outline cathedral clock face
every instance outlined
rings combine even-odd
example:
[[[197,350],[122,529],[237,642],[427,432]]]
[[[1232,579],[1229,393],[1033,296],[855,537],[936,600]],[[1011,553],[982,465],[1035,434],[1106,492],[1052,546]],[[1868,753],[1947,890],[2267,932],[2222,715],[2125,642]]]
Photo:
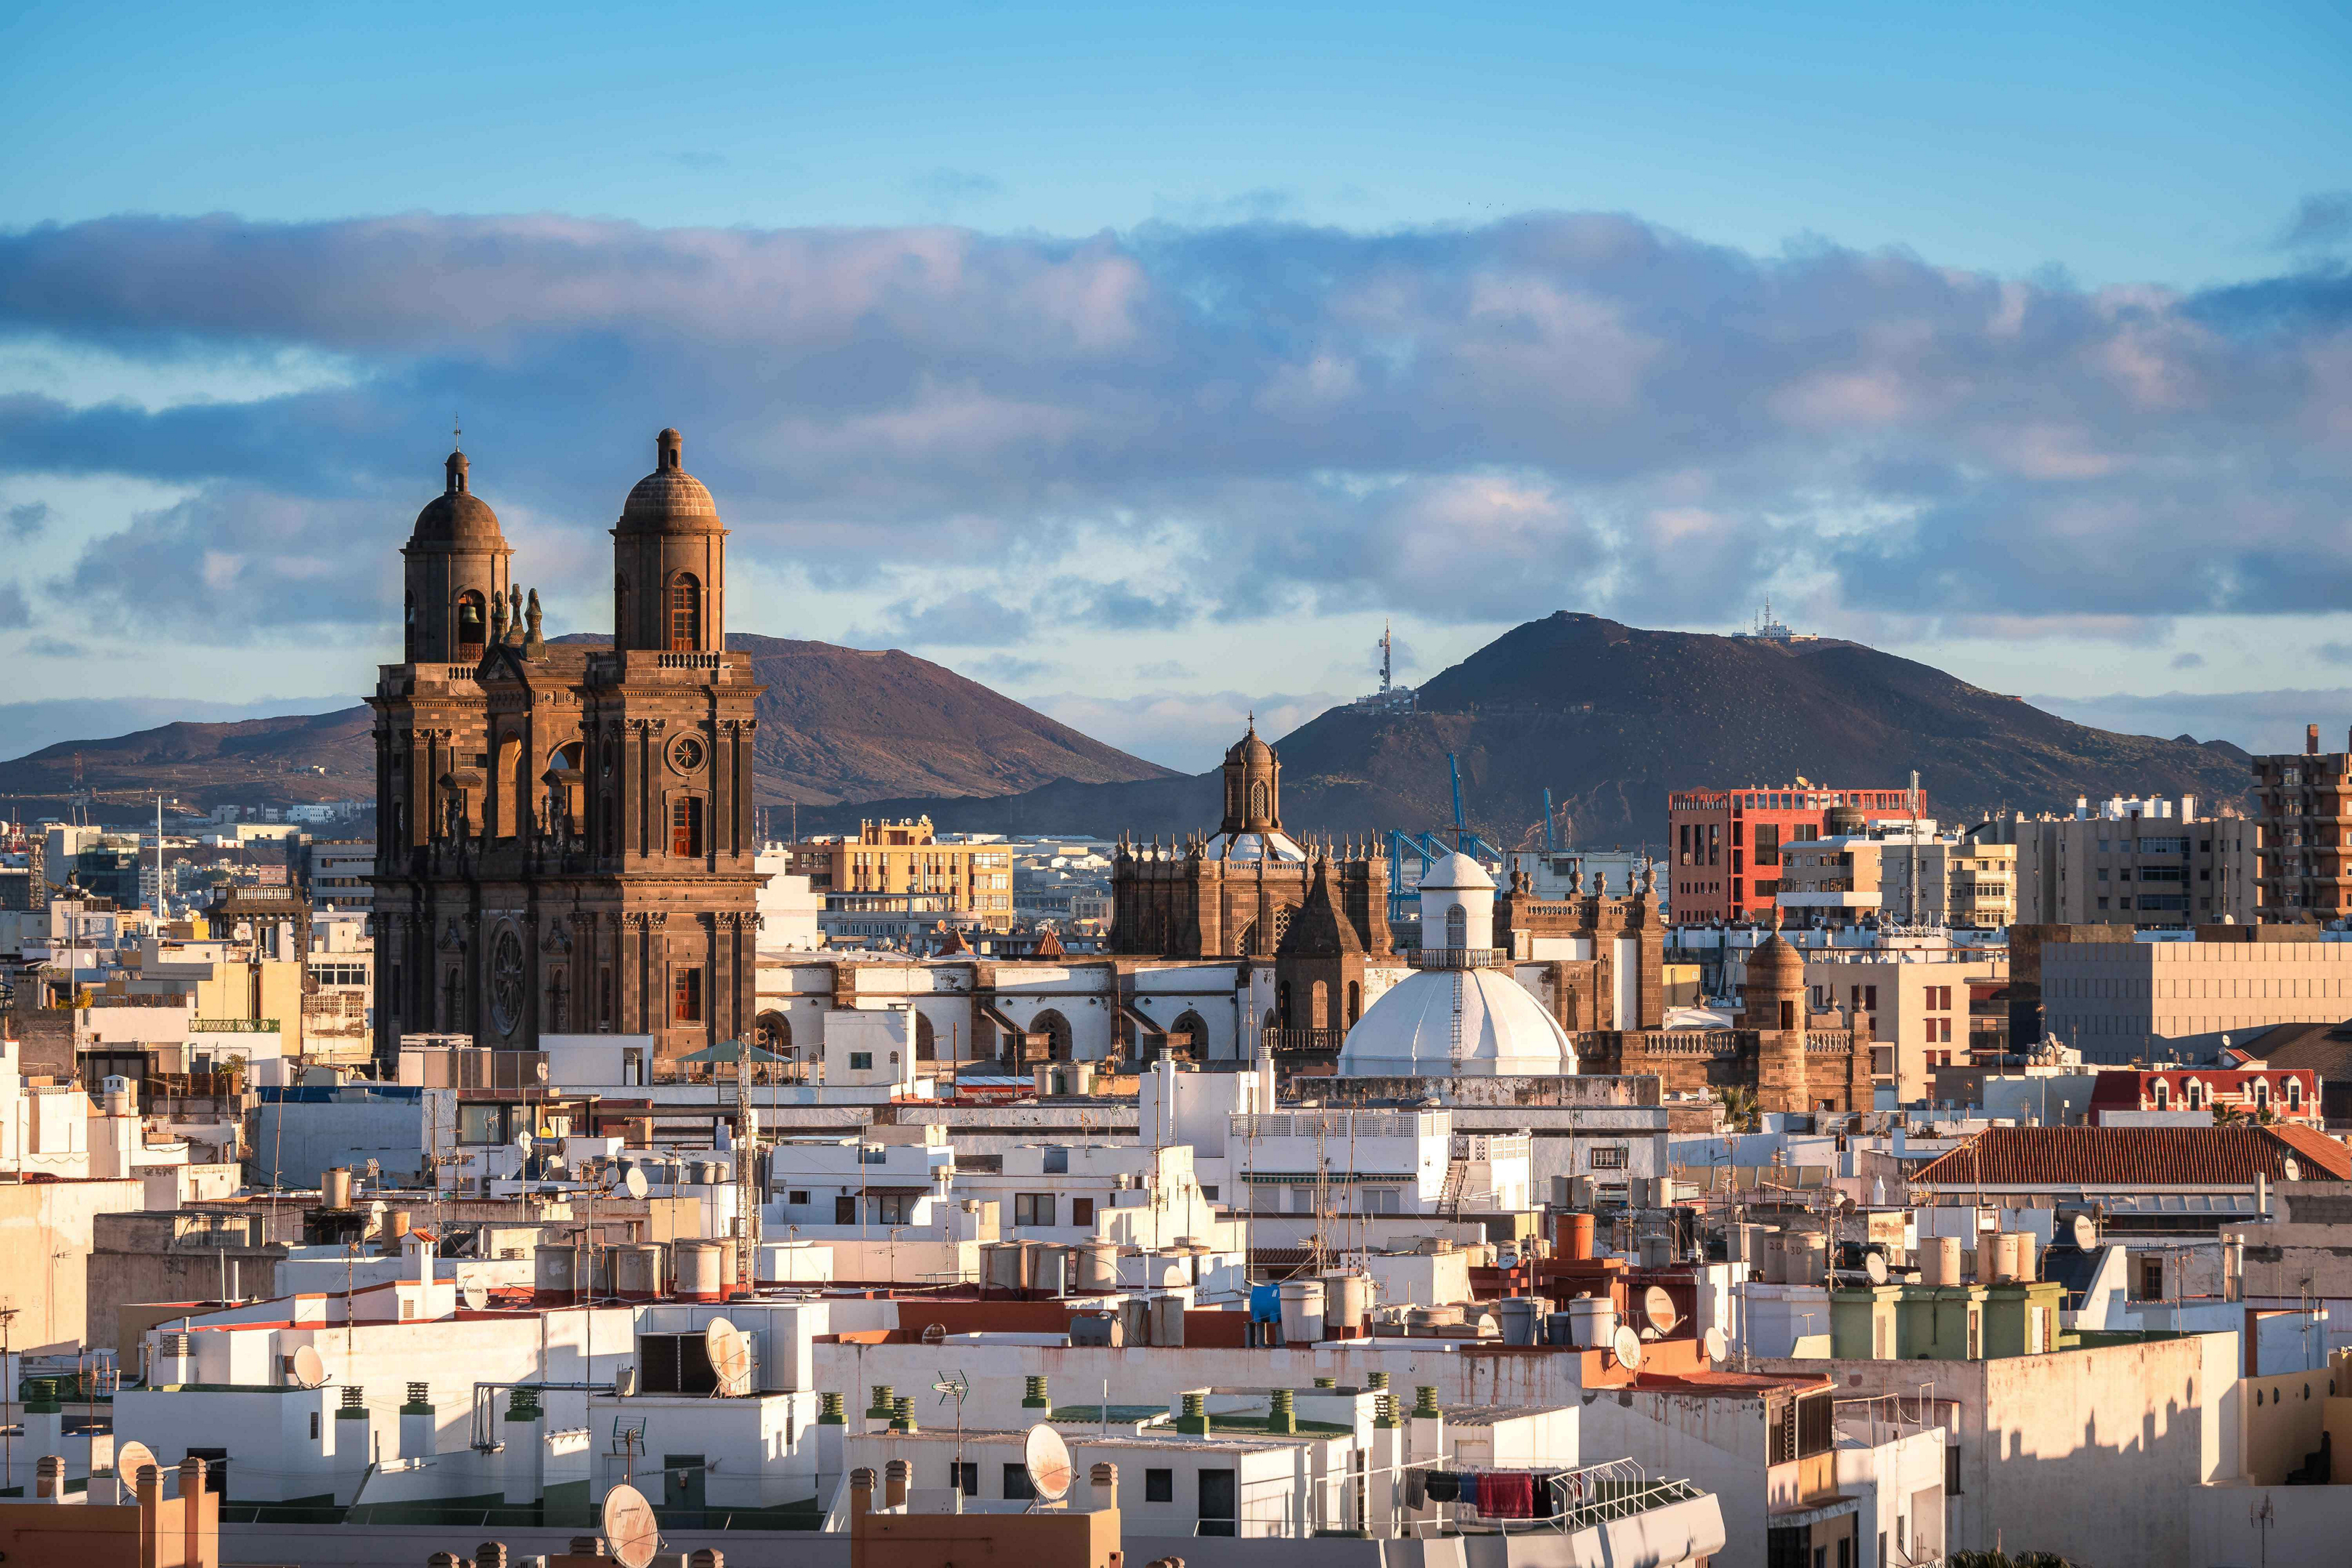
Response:
[[[692,773],[699,770],[705,762],[707,754],[704,743],[698,736],[687,735],[680,737],[672,746],[670,754],[673,764],[680,773]]]
[[[523,956],[520,936],[510,926],[500,931],[493,944],[489,986],[493,1023],[501,1035],[512,1036],[522,1016],[525,981]]]

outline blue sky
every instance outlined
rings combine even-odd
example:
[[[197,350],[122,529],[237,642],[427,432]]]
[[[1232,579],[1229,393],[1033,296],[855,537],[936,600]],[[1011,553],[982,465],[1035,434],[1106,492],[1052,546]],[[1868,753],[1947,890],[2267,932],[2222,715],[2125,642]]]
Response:
[[[602,526],[670,421],[735,525],[740,629],[908,646],[1160,761],[1198,766],[1243,707],[1293,721],[1366,684],[1370,637],[1392,616],[1421,674],[1551,607],[1705,630],[1741,625],[1769,585],[1790,616],[2127,727],[2282,744],[2352,677],[2351,488],[2352,14],[2341,6],[1187,7],[1180,12],[979,5],[841,8],[39,6],[0,13],[9,154],[0,164],[0,644],[26,705],[0,705],[0,752],[72,727],[91,698],[287,703],[358,692],[388,645],[387,553],[436,479],[450,413],[463,408],[478,481],[555,606],[592,601]]]

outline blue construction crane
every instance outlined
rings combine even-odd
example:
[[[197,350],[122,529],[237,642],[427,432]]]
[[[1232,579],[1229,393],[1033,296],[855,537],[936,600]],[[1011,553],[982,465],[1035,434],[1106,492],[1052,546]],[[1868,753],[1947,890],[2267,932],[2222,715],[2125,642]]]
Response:
[[[1457,756],[1449,752],[1454,814],[1453,844],[1450,847],[1433,832],[1413,834],[1392,828],[1387,835],[1390,861],[1390,918],[1392,922],[1406,920],[1417,908],[1419,883],[1430,866],[1453,852],[1468,853],[1498,872],[1507,858],[1495,845],[1467,828],[1462,804]],[[1412,862],[1413,872],[1409,879],[1406,875],[1407,861]]]

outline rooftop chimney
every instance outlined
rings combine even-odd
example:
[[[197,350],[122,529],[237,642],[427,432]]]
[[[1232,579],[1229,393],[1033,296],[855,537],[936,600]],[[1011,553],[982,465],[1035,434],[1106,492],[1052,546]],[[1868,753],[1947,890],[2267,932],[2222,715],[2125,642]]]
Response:
[[[2316,755],[2318,752],[2318,727],[2315,722],[2306,726],[2306,754]]]

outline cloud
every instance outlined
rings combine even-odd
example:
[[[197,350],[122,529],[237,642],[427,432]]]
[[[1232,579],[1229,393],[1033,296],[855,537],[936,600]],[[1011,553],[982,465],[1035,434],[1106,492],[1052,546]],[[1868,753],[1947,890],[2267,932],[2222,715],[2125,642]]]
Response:
[[[1195,673],[1192,667],[1180,661],[1167,660],[1139,665],[1135,672],[1137,679],[1148,680],[1180,680],[1192,679]]]
[[[869,611],[860,637],[953,647],[1002,647],[1067,625],[1125,632],[1408,608],[1427,628],[1510,622],[1570,605],[1654,624],[1714,625],[1768,589],[1804,599],[1817,630],[1900,623],[2151,643],[2180,616],[2332,611],[2352,597],[2352,275],[2319,266],[2203,294],[2011,279],[1816,243],[1767,257],[1703,243],[1622,215],[1533,213],[1473,227],[1359,234],[1263,217],[1066,238],[956,229],[667,229],[559,216],[383,218],[299,224],[126,216],[0,234],[0,331],[102,349],[128,363],[299,352],[345,367],[334,384],[153,409],[0,391],[0,471],[127,478],[184,488],[193,499],[84,548],[68,581],[111,616],[153,602],[188,636],[230,640],[265,626],[386,626],[397,598],[390,552],[438,479],[448,410],[464,408],[477,489],[507,516],[525,582],[551,557],[590,591],[600,536],[665,423],[688,432],[688,465],[715,490],[740,558],[782,561],[820,589],[877,584],[883,562],[920,560],[960,592]],[[2332,233],[2323,202],[2293,232]]]
[[[2207,662],[2205,656],[2192,651],[2179,653],[2170,662],[2170,668],[2177,670],[2192,669],[2204,668]]]
[[[2258,754],[2301,751],[2306,723],[2319,721],[2324,734],[2352,721],[2352,689],[2299,689],[2216,693],[2113,694],[2099,696],[2031,695],[2023,700],[2075,722],[2126,733],[2168,737],[2187,733],[2207,741],[2225,740]]]
[[[10,506],[5,511],[5,526],[9,538],[23,541],[38,537],[44,531],[50,515],[50,508],[47,503],[36,501]]]
[[[28,602],[20,585],[14,582],[0,583],[0,629],[23,627],[30,624],[31,616]]]
[[[976,591],[962,591],[934,599],[903,598],[885,607],[880,624],[852,627],[847,637],[854,646],[904,645],[918,647],[1001,647],[1021,643],[1030,636],[1031,623],[1026,611],[1015,605],[1008,605],[1002,597]]]
[[[983,173],[941,166],[929,171],[907,182],[910,190],[921,199],[941,207],[952,207],[963,204],[989,199],[1003,194],[1004,188],[1002,182]]]
[[[406,520],[388,519],[352,500],[299,497],[238,483],[213,484],[181,504],[136,515],[128,527],[86,544],[61,582],[62,597],[90,632],[112,636],[127,626],[172,630],[214,643],[306,639],[323,630],[374,626],[393,618],[399,600],[398,548],[407,533]]]
[[[2336,191],[2306,195],[2277,240],[2277,247],[2284,250],[2329,249],[2352,239],[2352,191]]]
[[[968,667],[968,673],[986,683],[1023,685],[1034,682],[1054,672],[1055,667],[1050,661],[1029,659],[1010,656],[994,656],[978,660]]]
[[[2316,656],[2322,662],[2336,666],[2352,665],[2352,644],[2337,641],[2329,641],[2318,645],[2314,650]]]

